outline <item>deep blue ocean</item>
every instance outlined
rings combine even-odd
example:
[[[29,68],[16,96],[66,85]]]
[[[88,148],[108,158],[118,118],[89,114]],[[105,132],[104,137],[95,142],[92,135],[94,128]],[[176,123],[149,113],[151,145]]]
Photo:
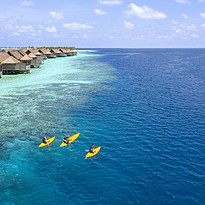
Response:
[[[94,204],[112,205],[139,204],[146,205],[180,204],[189,205],[205,205],[205,49],[92,49],[89,53],[79,52],[77,56],[46,60],[40,69],[33,69],[30,75],[3,76],[0,80],[0,120],[0,205],[58,205]],[[73,134],[80,132],[80,138],[67,147],[61,148],[59,146],[69,130]],[[44,133],[49,137],[57,136],[50,148],[38,148]],[[101,150],[98,155],[90,159],[84,159],[90,145],[101,146]]]

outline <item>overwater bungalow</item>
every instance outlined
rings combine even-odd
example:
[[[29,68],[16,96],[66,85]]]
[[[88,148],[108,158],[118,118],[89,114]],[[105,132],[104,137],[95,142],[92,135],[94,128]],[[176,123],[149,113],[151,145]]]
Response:
[[[42,49],[37,50],[48,58],[56,58],[56,55],[52,53],[46,48],[40,48]]]
[[[32,62],[32,67],[40,67],[40,65],[44,63],[44,59],[43,54],[38,51],[38,49],[37,49],[31,48],[33,49],[20,49],[19,52],[23,53],[21,54],[26,53],[23,55],[27,55],[26,54],[33,58],[33,61],[35,58],[35,62],[36,63]],[[46,55],[45,58],[47,58]],[[32,53],[31,55],[29,54]]]
[[[5,74],[17,74],[28,73],[30,72],[30,68],[26,67],[26,64],[21,62],[12,56],[9,56],[9,57],[2,61],[1,64],[2,73]]]
[[[31,63],[31,68],[37,68],[41,65],[37,62],[37,56],[32,53],[28,53],[30,54],[28,56],[32,58]]]
[[[44,61],[45,59],[46,61],[47,57],[43,52],[41,49],[40,49],[39,48],[37,52],[41,53],[41,57],[42,57]]]
[[[69,51],[73,53],[73,55],[77,55],[77,50],[71,50]]]
[[[77,55],[77,51],[75,50],[69,50],[68,48],[68,56],[72,56]]]
[[[59,50],[68,56],[73,56],[77,54],[78,53],[76,53],[69,49],[63,48],[59,49]]]
[[[45,47],[41,48],[20,48],[19,50],[7,48],[3,49],[3,51],[0,51],[0,77],[4,74],[13,74],[26,73],[30,72],[31,68],[39,67],[43,62],[45,58],[51,58],[67,56],[72,56],[77,54],[77,51],[72,49],[71,50],[64,47],[62,48],[48,48]]]
[[[55,57],[66,57],[67,55],[61,51],[59,50],[61,49],[54,48],[49,50],[51,51],[50,52],[54,54],[55,55],[57,56]]]
[[[31,64],[32,58],[26,54],[19,60],[22,62],[26,64],[26,68],[31,68]]]
[[[34,53],[37,57],[37,61],[39,65],[44,63],[44,59],[43,54],[38,51]]]
[[[8,54],[11,56],[15,57],[15,58],[23,63],[25,63],[25,61],[20,60],[26,55],[28,54],[25,52],[26,51],[22,49],[21,51],[19,50],[8,51]],[[30,68],[34,68],[37,67],[36,62],[36,57],[37,56],[33,55],[28,57],[32,58],[31,59],[31,61],[27,61],[27,63],[30,62]],[[29,67],[28,65],[25,66]]]
[[[69,56],[69,50],[64,48],[60,48],[59,50],[67,56]]]
[[[0,61],[0,79],[2,76],[2,66]]]
[[[3,73],[2,66],[2,62],[9,57],[11,56],[5,51],[0,51],[0,79]]]

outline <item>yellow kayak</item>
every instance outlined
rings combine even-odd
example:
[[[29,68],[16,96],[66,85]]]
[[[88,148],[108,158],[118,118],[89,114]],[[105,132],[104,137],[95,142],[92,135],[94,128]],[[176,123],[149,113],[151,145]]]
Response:
[[[61,143],[60,147],[62,147],[67,146],[67,145],[72,143],[73,142],[79,137],[80,133],[78,133],[68,138],[69,142],[68,144],[64,142]]]
[[[94,153],[89,152],[87,153],[85,158],[87,159],[88,158],[95,156],[97,153],[98,155],[99,150],[100,152],[101,147],[100,146],[94,149]]]
[[[49,145],[55,140],[55,136],[51,138],[50,137],[47,141],[49,142],[47,144],[42,142],[39,146],[39,148],[43,147],[48,146],[49,143]]]

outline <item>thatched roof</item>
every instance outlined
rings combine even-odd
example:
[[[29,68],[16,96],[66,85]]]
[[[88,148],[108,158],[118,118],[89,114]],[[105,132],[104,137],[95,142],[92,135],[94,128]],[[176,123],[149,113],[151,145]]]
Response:
[[[50,52],[52,52],[56,54],[62,54],[62,52],[58,49],[51,49]]]
[[[42,56],[42,53],[38,52],[34,53],[36,56]]]
[[[46,48],[42,48],[38,50],[40,52],[44,54],[48,51]]]
[[[24,56],[19,52],[17,50],[15,51],[8,51],[8,54],[14,57],[19,60]]]
[[[4,64],[17,64],[21,62],[12,56],[11,56],[9,57],[2,62],[2,66]]]
[[[33,59],[28,55],[27,54],[25,55],[19,60],[24,61],[31,61]]]
[[[39,51],[38,50],[37,48],[32,48],[34,49],[30,49],[28,50],[34,54]]]
[[[37,58],[37,56],[32,53],[31,54],[30,52],[29,57],[33,58]]]
[[[53,54],[49,51],[45,52],[46,55],[50,55]]]
[[[68,53],[70,51],[64,48],[61,48],[60,51],[62,51],[64,53]]]
[[[40,52],[44,54],[45,55],[49,55],[53,54],[49,51],[50,50],[46,48],[42,48],[38,50]]]
[[[22,55],[26,55],[26,50],[28,49],[20,49],[19,51]]]
[[[1,51],[0,54],[0,63],[6,59],[10,56],[7,52],[3,51]]]

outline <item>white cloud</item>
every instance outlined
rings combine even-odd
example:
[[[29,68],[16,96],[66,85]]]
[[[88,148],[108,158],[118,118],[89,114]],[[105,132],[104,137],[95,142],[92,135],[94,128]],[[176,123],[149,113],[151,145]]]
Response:
[[[23,6],[33,6],[35,3],[32,1],[28,0],[24,0],[22,3]]]
[[[187,15],[183,13],[182,15],[184,19],[188,19],[188,16]]]
[[[197,29],[195,25],[193,24],[188,25],[186,24],[176,24],[171,26],[172,31],[176,34],[175,37],[178,36],[182,38],[191,38],[189,37],[194,38],[199,38],[199,37],[196,33]]]
[[[53,33],[57,32],[56,28],[53,26],[51,27],[46,27],[47,32]]]
[[[99,9],[96,9],[94,10],[96,14],[101,15],[105,15],[106,13],[106,12]]]
[[[102,35],[103,39],[109,40],[112,39],[110,40],[114,39],[114,36],[113,36],[109,34],[105,33]]]
[[[178,22],[172,19],[171,22],[174,24],[178,24]]]
[[[74,23],[69,23],[63,24],[63,27],[68,29],[75,30],[82,30],[93,29],[93,27],[87,24],[83,24],[72,22]]]
[[[34,32],[34,30],[32,26],[30,25],[20,25],[22,26],[17,26],[15,27],[19,33],[33,32]]]
[[[191,37],[196,38],[197,38],[198,40],[199,36],[195,34],[191,34]]]
[[[61,36],[57,33],[53,33],[53,37],[56,38],[60,38]]]
[[[15,36],[19,36],[21,35],[17,32],[13,32],[15,33],[13,33],[11,34]]]
[[[184,31],[197,31],[196,25],[192,24],[188,25],[182,24],[176,24],[172,26],[173,30],[177,30],[180,29]]]
[[[122,1],[120,0],[98,0],[98,2],[102,4],[113,5],[117,5],[122,4]]]
[[[188,0],[175,0],[175,2],[183,4],[190,4],[190,1]]]
[[[203,27],[205,28],[205,23],[204,23],[200,26]]]
[[[16,27],[14,27],[10,24],[6,24],[5,27],[6,30],[12,30]]]
[[[84,39],[88,39],[88,35],[86,34],[84,34],[83,37]]]
[[[88,35],[86,34],[80,35],[76,35],[76,34],[72,36],[72,38],[77,39],[89,39]]]
[[[50,15],[56,19],[63,19],[63,14],[61,13],[56,12],[52,11],[51,13],[50,11]]]
[[[198,0],[199,3],[203,3],[205,1],[203,0]]]
[[[182,29],[176,29],[175,32],[178,33],[182,33]]]
[[[205,13],[200,13],[200,16],[203,18],[205,18]]]
[[[125,19],[124,24],[124,26],[129,29],[134,29],[134,24],[131,23],[126,21]]]
[[[143,6],[141,7],[135,4],[136,3],[131,3],[128,7],[131,9],[125,13],[132,15],[135,15],[143,19],[163,19],[168,17],[163,13],[153,9],[147,6]]]
[[[197,30],[195,25],[193,24],[191,25],[187,25],[186,28],[188,31],[196,31]]]
[[[37,26],[41,29],[43,29],[45,28],[41,25],[39,25]]]

